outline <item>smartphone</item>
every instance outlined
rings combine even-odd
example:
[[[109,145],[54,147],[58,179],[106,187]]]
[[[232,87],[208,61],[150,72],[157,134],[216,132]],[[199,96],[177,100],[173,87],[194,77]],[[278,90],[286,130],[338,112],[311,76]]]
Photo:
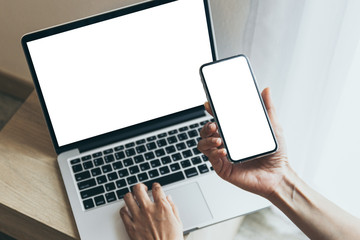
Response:
[[[214,118],[218,126],[219,133],[222,139],[228,155],[228,159],[233,162],[242,162],[253,159],[276,152],[278,147],[277,141],[256,83],[248,58],[243,54],[202,65],[200,69],[201,78],[206,95],[214,115]]]

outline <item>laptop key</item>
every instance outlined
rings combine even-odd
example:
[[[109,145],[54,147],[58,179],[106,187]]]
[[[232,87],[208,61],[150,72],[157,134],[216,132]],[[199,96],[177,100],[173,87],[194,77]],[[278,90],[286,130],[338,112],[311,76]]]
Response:
[[[110,155],[106,155],[104,158],[105,162],[108,163],[115,161],[115,159],[113,155],[112,154]]]
[[[137,180],[135,176],[130,176],[132,177],[128,177],[127,180],[128,184],[131,185],[137,183]]]
[[[203,155],[201,156],[204,162],[208,161],[209,160],[207,156],[205,155]]]
[[[117,170],[123,168],[123,165],[121,161],[117,161],[119,162],[112,163],[114,164],[112,165],[114,170]]]
[[[132,159],[130,158],[126,159],[123,161],[123,163],[125,167],[134,165],[134,163]]]
[[[136,148],[137,153],[142,153],[147,151],[145,145],[141,145],[137,147]]]
[[[79,159],[74,159],[69,162],[73,165],[79,163],[80,163],[80,159],[78,158]]]
[[[94,167],[93,162],[92,161],[88,161],[83,163],[83,168],[85,169],[89,169]]]
[[[134,148],[130,148],[130,149],[125,150],[126,156],[130,157],[131,156],[135,155],[136,153],[135,149]]]
[[[94,159],[94,162],[95,166],[100,166],[104,164],[103,158],[99,157],[101,158],[98,158]]]
[[[94,168],[96,169],[91,169],[91,173],[93,177],[97,176],[101,174],[101,172],[100,168]]]
[[[181,164],[183,168],[187,168],[187,167],[191,166],[191,164],[189,160],[185,160],[181,162]]]
[[[132,166],[134,167],[130,167],[129,170],[131,175],[141,172],[140,171],[138,166]]]
[[[175,137],[177,136],[170,136],[172,137],[168,137],[167,140],[169,144],[170,144],[178,142],[177,138]]]
[[[154,141],[156,138],[156,136],[150,136],[152,137],[148,137],[146,140],[149,142]]]
[[[188,134],[190,138],[197,137],[199,135],[198,132],[199,131],[193,130],[189,131],[188,130]]]
[[[162,147],[167,145],[167,143],[165,139],[161,139],[157,141],[157,143],[158,147]]]
[[[144,157],[141,155],[137,155],[139,156],[135,156],[134,159],[135,163],[140,163],[145,161]]]
[[[118,199],[122,199],[123,198],[125,194],[129,192],[129,189],[127,188],[123,188],[125,189],[121,189],[116,191],[116,196],[117,194]]]
[[[156,158],[157,157],[164,156],[166,154],[164,150],[165,149],[159,149],[155,151]]]
[[[166,174],[170,172],[170,170],[168,166],[163,166],[165,167],[161,167],[159,170],[162,175]]]
[[[120,152],[116,152],[115,155],[116,160],[119,160],[125,158],[125,153],[122,151],[118,151]]]
[[[181,132],[185,132],[184,131],[188,130],[188,127],[187,126],[179,128],[180,133]]]
[[[91,155],[88,155],[81,158],[82,161],[87,161],[91,159]]]
[[[180,141],[182,141],[188,139],[188,137],[186,133],[180,133],[182,134],[178,134],[177,136]]]
[[[157,169],[155,169],[148,172],[150,178],[153,178],[159,176],[159,173]]]
[[[94,199],[89,198],[91,199],[88,199],[83,201],[84,209],[86,210],[94,207],[95,206],[93,200]]]
[[[148,179],[148,177],[147,173],[140,173],[142,174],[138,174],[137,176],[140,182],[144,181]]]
[[[155,168],[161,165],[160,161],[157,159],[150,162],[150,163],[153,169],[154,168]]]
[[[118,176],[116,172],[111,172],[113,173],[109,173],[107,176],[107,177],[109,181],[113,181],[119,178],[118,177]]]
[[[189,148],[197,145],[197,142],[193,139],[189,140],[186,142],[187,147],[189,147]]]
[[[111,172],[112,170],[112,168],[110,164],[102,166],[102,169],[103,173]]]
[[[106,176],[103,175],[96,178],[96,179],[98,183],[98,184],[102,184],[107,182]]]
[[[145,139],[141,139],[141,140],[136,141],[136,145],[144,144],[146,141]]]
[[[106,203],[104,198],[105,197],[101,195],[94,198],[94,199],[96,206],[98,206],[102,205]]]
[[[109,192],[111,193],[106,193],[105,196],[107,202],[109,203],[117,200],[116,196],[114,192]]]
[[[140,164],[140,167],[142,171],[146,171],[146,170],[150,169],[150,167],[149,163],[145,162],[147,163]]]
[[[193,165],[200,164],[202,162],[200,157],[198,156],[191,159]]]
[[[144,155],[146,160],[150,160],[155,158],[155,156],[153,152],[149,152],[145,154]]]
[[[199,165],[198,168],[199,172],[202,174],[208,172],[209,172],[209,170],[206,164],[201,164],[203,165]]]
[[[173,135],[179,132],[177,131],[179,130],[175,129],[168,132],[169,135]]]
[[[121,178],[125,177],[129,175],[129,173],[127,169],[122,169],[124,170],[119,170],[118,173],[119,177]]]
[[[96,185],[96,183],[95,179],[88,179],[90,180],[86,180],[78,183],[78,187],[80,191],[81,190],[91,187],[92,187]]]
[[[172,171],[176,171],[180,169],[180,165],[177,163],[173,163],[175,164],[171,164],[170,167]]]
[[[163,138],[167,136],[167,133],[160,133],[162,134],[158,134],[157,137],[160,138],[158,139]]]
[[[190,125],[190,128],[193,129],[199,127],[199,124],[197,123]]]
[[[188,158],[194,155],[192,154],[191,150],[186,150],[182,152],[182,154],[184,158]]]
[[[82,171],[83,169],[81,164],[77,164],[77,165],[72,166],[73,172],[76,173]]]
[[[184,175],[181,171],[179,172],[178,172],[168,175],[158,178],[152,179],[148,181],[144,182],[144,183],[148,188],[150,191],[152,187],[152,185],[154,182],[158,182],[159,184],[163,186],[166,185],[179,181],[185,179]]]
[[[198,149],[197,147],[193,148],[192,150],[195,156],[196,155],[201,154],[201,153]]]
[[[173,161],[177,161],[182,159],[182,157],[180,153],[178,153],[171,155],[171,156],[173,160]]]
[[[96,187],[82,191],[81,190],[80,194],[82,198],[83,199],[95,196],[101,194],[105,192],[105,190],[103,186],[98,186]]]
[[[115,189],[116,188],[114,183],[113,182],[109,182],[111,183],[105,184],[105,187],[106,191],[111,191]]]
[[[93,154],[92,155],[93,158],[101,157],[103,155],[102,152],[98,152]]]
[[[120,146],[118,146],[114,148],[116,152],[117,151],[120,151],[124,149],[124,146],[122,145]]]
[[[117,187],[118,188],[122,188],[126,186],[127,186],[125,179],[121,179],[119,180],[118,180],[115,182]]]
[[[161,161],[163,165],[170,163],[171,163],[171,158],[168,156],[161,158]]]
[[[151,142],[151,143],[146,144],[146,146],[149,151],[154,149],[158,147],[156,146],[155,142]]]
[[[185,175],[186,173],[187,178],[193,177],[197,175],[198,175],[198,173],[195,167],[185,170]]]
[[[136,145],[134,144],[136,143],[133,142],[125,144],[125,148],[128,148],[133,147]]]
[[[85,171],[80,173],[75,174],[75,178],[77,182],[78,181],[84,180],[91,177],[90,174],[90,172],[89,171]]]
[[[108,149],[102,152],[106,155],[107,154],[113,153],[113,149]]]
[[[165,148],[166,152],[169,154],[170,154],[176,151],[175,147],[173,146],[169,146]]]
[[[185,143],[181,142],[181,143],[176,144],[176,147],[178,151],[180,151],[186,149],[186,147]]]

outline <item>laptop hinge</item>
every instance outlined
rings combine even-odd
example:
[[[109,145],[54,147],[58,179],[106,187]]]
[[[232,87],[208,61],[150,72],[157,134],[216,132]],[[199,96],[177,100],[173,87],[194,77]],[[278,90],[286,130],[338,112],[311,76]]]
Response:
[[[158,119],[155,121],[150,121],[146,126],[140,125],[136,128],[132,127],[130,131],[124,131],[120,130],[107,134],[99,139],[94,139],[94,141],[85,141],[87,142],[78,146],[80,153],[88,151],[107,145],[120,141],[128,139],[143,134],[173,125],[183,122],[202,117],[206,116],[205,111],[203,107],[198,107],[193,109],[193,111],[188,111],[185,113],[171,117],[166,117],[163,119]]]

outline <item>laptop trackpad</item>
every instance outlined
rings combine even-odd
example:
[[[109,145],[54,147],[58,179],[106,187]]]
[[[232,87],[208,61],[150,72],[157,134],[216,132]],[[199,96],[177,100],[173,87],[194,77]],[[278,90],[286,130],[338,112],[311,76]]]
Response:
[[[201,189],[197,182],[192,183],[188,184],[180,186],[180,187],[165,191],[166,195],[171,195],[174,202],[178,209],[183,225],[185,231],[201,226],[206,222],[212,220],[212,215],[206,201],[203,196]]]

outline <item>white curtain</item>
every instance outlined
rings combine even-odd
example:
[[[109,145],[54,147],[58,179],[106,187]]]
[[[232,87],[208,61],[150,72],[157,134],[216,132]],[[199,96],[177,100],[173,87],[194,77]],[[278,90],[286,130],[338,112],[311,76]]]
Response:
[[[260,89],[270,85],[280,120],[285,131],[291,164],[308,183],[327,197],[356,216],[360,217],[360,26],[360,1],[353,0],[236,0],[218,1],[214,0],[212,4],[213,16],[218,53],[221,58],[243,52],[250,57]]]

